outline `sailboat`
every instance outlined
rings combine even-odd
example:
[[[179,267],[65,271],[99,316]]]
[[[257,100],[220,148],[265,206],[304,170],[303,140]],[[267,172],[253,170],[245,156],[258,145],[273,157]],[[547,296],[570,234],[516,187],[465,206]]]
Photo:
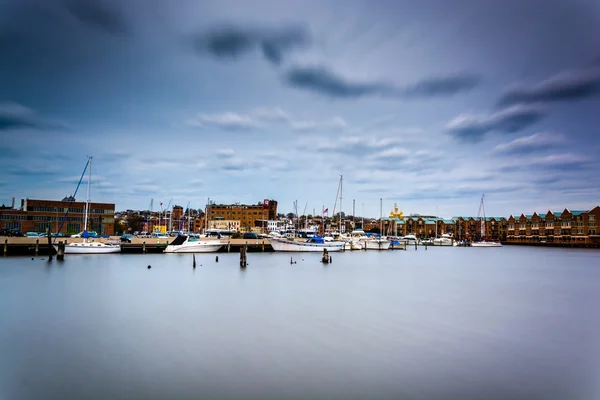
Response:
[[[90,206],[90,190],[91,184],[92,162],[93,157],[89,157],[84,171],[89,167],[88,174],[87,195],[85,207],[83,238],[83,242],[65,244],[64,254],[97,254],[120,253],[122,248],[117,244],[109,244],[92,241],[88,242],[89,235],[87,229],[88,218]],[[58,245],[54,245],[56,250],[58,250]]]
[[[486,221],[484,203],[484,195],[482,195],[479,209],[478,216],[480,219],[480,240],[471,243],[471,247],[502,247],[502,243],[495,241],[485,241],[486,232],[485,225]]]

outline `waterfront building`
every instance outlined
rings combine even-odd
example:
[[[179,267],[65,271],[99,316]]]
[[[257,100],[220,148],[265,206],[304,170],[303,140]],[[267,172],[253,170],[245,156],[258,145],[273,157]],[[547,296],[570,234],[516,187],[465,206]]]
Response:
[[[0,210],[0,230],[11,230],[22,233],[27,232],[46,232],[48,228],[53,233],[59,233],[70,234],[80,233],[83,229],[86,203],[75,201],[71,202],[71,198],[67,197],[61,201],[49,200],[21,199],[21,208],[4,208]],[[114,235],[114,225],[115,203],[102,203],[90,202],[89,207],[87,231],[94,231],[102,235]]]
[[[216,220],[239,221],[239,230],[243,232],[250,231],[256,226],[257,221],[261,221],[274,220],[277,215],[277,201],[265,199],[264,201],[256,205],[234,204],[219,204],[211,203],[205,208],[210,227],[210,221]]]
[[[550,210],[545,213],[540,213],[512,215],[508,218],[507,238],[507,242],[520,243],[547,243],[570,244],[583,244],[600,243],[600,236],[597,229],[597,221],[600,216],[600,205],[590,210],[570,210],[566,208],[562,211],[552,211]]]
[[[451,219],[455,221],[454,231],[456,240],[468,240],[473,241],[482,240],[481,235],[481,217],[460,216],[456,216]],[[496,241],[505,241],[506,239],[508,222],[506,218],[502,217],[485,217],[485,239]]]
[[[208,229],[228,230],[231,231],[240,231],[241,221],[239,220],[226,220],[218,217],[208,221]]]

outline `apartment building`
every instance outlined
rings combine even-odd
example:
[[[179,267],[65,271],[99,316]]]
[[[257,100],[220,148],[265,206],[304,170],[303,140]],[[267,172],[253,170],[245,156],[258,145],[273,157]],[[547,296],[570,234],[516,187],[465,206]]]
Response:
[[[537,243],[542,242],[546,243],[579,244],[600,243],[600,235],[598,235],[597,222],[600,217],[600,206],[597,206],[590,210],[570,210],[566,208],[562,211],[548,211],[545,213],[540,213],[512,215],[508,218],[507,237],[507,242],[526,243]]]

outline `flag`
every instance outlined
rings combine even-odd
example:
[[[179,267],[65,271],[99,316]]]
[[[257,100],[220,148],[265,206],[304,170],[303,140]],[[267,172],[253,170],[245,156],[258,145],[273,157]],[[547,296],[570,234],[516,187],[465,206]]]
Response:
[[[328,208],[326,209],[324,209],[323,213],[328,213]]]

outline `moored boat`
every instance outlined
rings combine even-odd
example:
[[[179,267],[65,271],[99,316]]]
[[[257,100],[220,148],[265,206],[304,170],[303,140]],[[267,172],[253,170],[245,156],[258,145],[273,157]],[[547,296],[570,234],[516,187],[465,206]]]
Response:
[[[438,246],[452,246],[454,241],[452,235],[448,234],[442,234],[441,237],[433,239],[433,245]]]
[[[164,253],[200,253],[215,252],[221,249],[226,244],[218,240],[203,240],[183,235],[177,237],[165,248]]]
[[[471,243],[471,247],[502,247],[502,244],[498,241],[486,240],[486,228],[485,223],[486,221],[484,203],[484,194],[481,198],[480,205],[478,215],[480,219],[480,241],[474,241]]]
[[[341,241],[324,241],[323,238],[316,238],[314,237],[302,242],[286,239],[270,238],[269,240],[274,251],[290,252],[321,252],[325,249],[329,252],[341,251],[343,248],[345,243]]]
[[[89,157],[85,167],[81,178],[79,182],[80,184],[87,169],[88,171],[87,193],[84,216],[84,229],[81,235],[83,238],[83,242],[69,243],[65,244],[64,249],[64,254],[102,254],[119,253],[121,252],[121,248],[119,244],[112,244],[92,241],[88,243],[88,238],[98,236],[87,231],[90,203],[90,188],[91,184],[92,162],[93,157]],[[58,244],[53,244],[53,246],[58,253]],[[63,220],[63,225],[66,218],[66,214]],[[62,224],[59,230],[61,230]]]

